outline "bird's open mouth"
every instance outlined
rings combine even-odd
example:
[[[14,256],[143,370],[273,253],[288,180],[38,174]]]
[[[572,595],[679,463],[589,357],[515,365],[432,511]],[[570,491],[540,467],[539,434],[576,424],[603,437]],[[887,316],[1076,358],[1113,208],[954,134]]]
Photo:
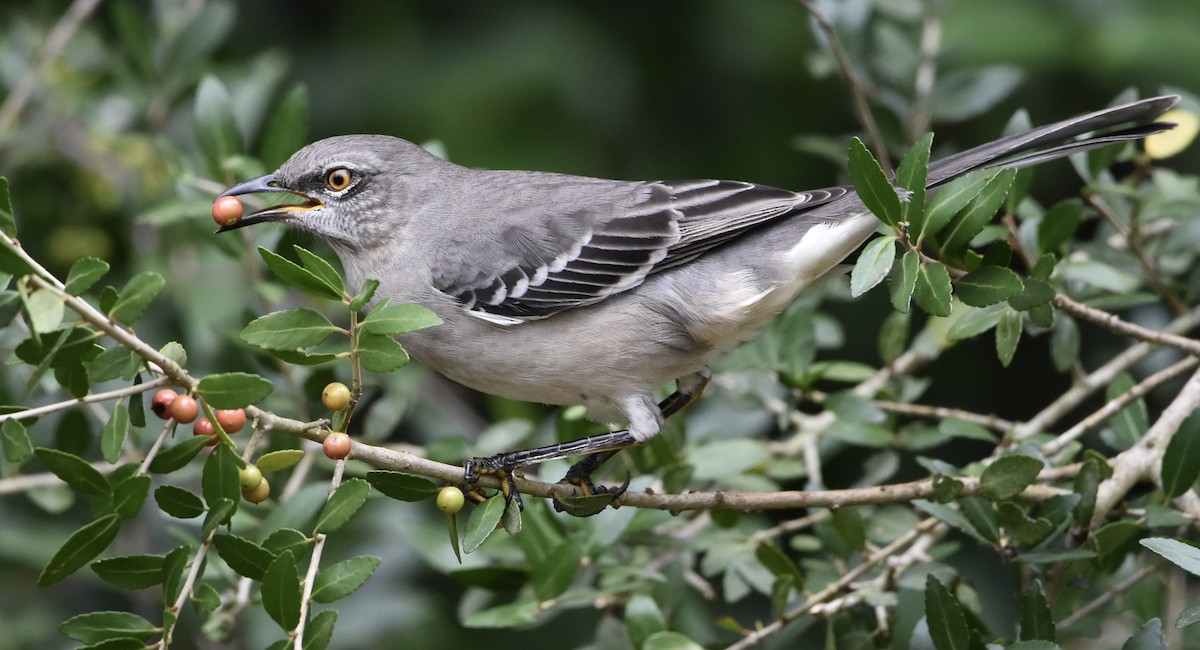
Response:
[[[233,223],[219,227],[217,233],[234,230],[264,222],[288,221],[307,211],[324,207],[322,202],[301,192],[282,187],[273,175],[267,175],[244,182],[229,189],[216,197],[237,196],[255,193],[269,193],[288,194],[301,199],[297,202],[275,205],[247,215]]]

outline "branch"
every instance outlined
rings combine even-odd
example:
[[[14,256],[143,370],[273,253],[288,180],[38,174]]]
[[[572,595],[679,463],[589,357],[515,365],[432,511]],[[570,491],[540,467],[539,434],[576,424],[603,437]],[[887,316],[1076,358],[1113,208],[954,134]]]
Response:
[[[1186,418],[1200,406],[1200,371],[1194,373],[1175,398],[1163,411],[1159,418],[1147,431],[1137,444],[1116,456],[1111,462],[1113,475],[1101,483],[1097,491],[1096,504],[1091,523],[1093,528],[1099,524],[1133,486],[1142,480],[1148,478],[1160,462],[1172,437]]]
[[[930,517],[917,524],[914,529],[901,536],[885,547],[875,552],[861,564],[855,567],[820,591],[807,598],[802,605],[785,613],[777,620],[747,635],[740,641],[729,646],[726,650],[743,650],[757,644],[769,636],[776,633],[796,619],[809,612],[820,604],[846,588],[877,565],[883,562],[907,545],[916,541],[922,536],[934,530],[941,523],[936,518]]]
[[[808,0],[798,0],[820,28],[827,40],[840,72],[845,81],[850,92],[857,116],[873,153],[886,174],[893,175],[887,148],[872,115],[862,81],[855,70],[837,35],[833,24]]]
[[[1200,341],[1182,336],[1153,330],[1128,322],[1111,313],[1085,305],[1072,299],[1064,294],[1058,293],[1053,300],[1055,306],[1072,315],[1099,325],[1116,333],[1150,343],[1172,347],[1194,356],[1200,355]]]
[[[169,383],[168,378],[161,377],[149,381],[123,388],[101,393],[88,394],[83,397],[64,401],[10,413],[0,414],[0,423],[9,420],[19,420],[37,417],[83,404],[120,399],[129,396],[149,391]]]

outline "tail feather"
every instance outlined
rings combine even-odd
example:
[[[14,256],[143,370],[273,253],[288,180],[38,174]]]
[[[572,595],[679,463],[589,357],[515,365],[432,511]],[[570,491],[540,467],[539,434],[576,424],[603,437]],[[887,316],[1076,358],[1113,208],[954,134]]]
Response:
[[[935,187],[974,170],[989,167],[1027,167],[1082,151],[1119,142],[1137,140],[1151,134],[1172,128],[1174,124],[1152,121],[1178,101],[1179,96],[1162,96],[1137,101],[1079,116],[1010,136],[946,157],[931,164],[929,170],[929,187]],[[1088,133],[1130,123],[1135,125],[1127,129],[1105,133],[1079,140],[1071,139]]]

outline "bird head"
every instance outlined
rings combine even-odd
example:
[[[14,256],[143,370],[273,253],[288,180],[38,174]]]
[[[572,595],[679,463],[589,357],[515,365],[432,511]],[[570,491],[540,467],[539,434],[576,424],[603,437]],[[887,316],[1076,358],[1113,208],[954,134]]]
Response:
[[[266,222],[284,222],[325,238],[337,251],[360,250],[376,246],[396,236],[406,220],[406,209],[413,197],[416,175],[427,171],[431,164],[448,164],[416,145],[398,138],[375,135],[348,135],[320,140],[301,149],[274,172],[239,184],[225,191],[217,198],[258,193],[290,194],[299,199],[266,207],[218,230],[224,232]]]

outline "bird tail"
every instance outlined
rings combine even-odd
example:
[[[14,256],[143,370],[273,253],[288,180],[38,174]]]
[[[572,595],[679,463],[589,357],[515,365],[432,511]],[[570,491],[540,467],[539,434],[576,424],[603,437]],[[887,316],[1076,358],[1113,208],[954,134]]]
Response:
[[[1028,167],[1090,149],[1115,143],[1136,140],[1174,127],[1174,123],[1153,121],[1179,100],[1179,96],[1161,96],[1137,101],[1101,110],[1005,137],[947,157],[930,164],[928,176],[928,187],[936,187],[974,170],[989,167]],[[1078,140],[1072,139],[1082,135],[1126,124],[1131,125],[1122,129],[1100,133]]]

